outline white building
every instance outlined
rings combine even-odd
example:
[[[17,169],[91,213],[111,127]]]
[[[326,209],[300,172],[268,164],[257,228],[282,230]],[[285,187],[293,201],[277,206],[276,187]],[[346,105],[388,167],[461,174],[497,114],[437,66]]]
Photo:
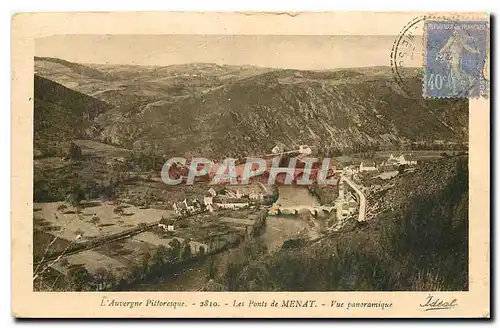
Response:
[[[162,228],[165,231],[170,231],[168,232],[174,231],[174,221],[170,219],[166,219],[162,217],[158,224],[158,227]]]
[[[375,171],[377,170],[377,166],[376,168],[375,163],[373,163],[373,166],[365,166],[364,162],[361,162],[359,167],[359,171],[361,172],[368,171]]]
[[[387,161],[388,164],[397,165],[416,165],[418,161],[414,160],[407,160],[403,154],[397,157],[392,154],[389,157],[389,159]]]
[[[213,197],[211,196],[204,196],[203,203],[204,201],[205,206],[207,206],[213,204]]]
[[[301,155],[305,155],[307,156],[311,155],[312,151],[310,147],[306,145],[300,145],[299,148],[299,152]]]
[[[249,206],[249,203],[218,203],[219,208],[228,209],[234,209],[232,210],[244,208]]]
[[[209,212],[213,212],[214,210],[214,209],[212,205],[213,204],[206,204],[206,208]]]
[[[214,197],[218,194],[217,193],[213,188],[211,188],[208,190],[208,194],[209,192],[211,196]]]
[[[239,199],[244,195],[239,189],[236,191],[236,198]]]
[[[174,214],[175,213],[177,215],[181,215],[181,212],[179,208],[175,202],[173,205]]]
[[[174,226],[172,225],[167,225],[159,223],[158,226],[159,227],[166,231],[170,231],[168,232],[174,231]]]
[[[249,193],[249,199],[254,200],[263,200],[264,196],[262,193],[258,193],[253,190]]]
[[[298,210],[289,208],[286,208],[280,211],[280,213],[284,215],[296,215],[298,214]]]
[[[343,174],[346,175],[351,175],[353,172],[351,168],[347,166],[348,167],[344,167],[342,171]]]

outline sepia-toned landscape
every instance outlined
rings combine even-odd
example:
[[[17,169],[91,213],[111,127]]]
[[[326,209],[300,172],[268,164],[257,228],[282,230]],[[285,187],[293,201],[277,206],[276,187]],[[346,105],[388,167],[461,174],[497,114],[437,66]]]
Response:
[[[422,97],[422,68],[402,68],[404,86],[397,82],[390,66],[333,64],[331,68],[268,66],[261,59],[238,64],[205,61],[157,64],[140,63],[78,62],[45,54],[34,58],[33,286],[36,291],[436,291],[468,291],[468,99],[428,99]],[[162,165],[171,157],[205,157],[218,162],[226,158],[262,157],[269,161],[278,158],[285,167],[292,158],[303,162],[304,154],[333,160],[327,172],[334,185],[300,185],[301,174],[294,175],[292,184],[266,184],[265,179],[254,179],[247,185],[211,184],[204,178],[194,184],[168,185],[161,180]],[[261,42],[262,57],[274,56],[273,38],[273,42]],[[368,37],[362,42],[377,43],[378,36]],[[377,49],[366,49],[368,55],[379,56]],[[334,45],[352,42],[342,37]],[[178,167],[180,176],[186,167]],[[312,46],[301,51],[314,51]]]

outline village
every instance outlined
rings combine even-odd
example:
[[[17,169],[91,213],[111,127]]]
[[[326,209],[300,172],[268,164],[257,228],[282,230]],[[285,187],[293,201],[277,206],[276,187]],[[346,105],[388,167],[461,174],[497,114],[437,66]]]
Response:
[[[166,247],[179,255],[170,255],[178,261],[206,256],[237,245],[248,236],[259,236],[258,240],[271,250],[280,248],[286,241],[295,239],[316,240],[341,229],[348,221],[365,221],[371,217],[367,213],[367,195],[371,188],[364,185],[367,178],[391,179],[404,170],[410,170],[418,163],[410,154],[390,155],[372,161],[363,159],[346,163],[334,159],[328,169],[329,184],[314,183],[308,186],[297,182],[303,177],[304,165],[295,170],[291,184],[284,184],[286,174],[279,174],[274,185],[266,184],[267,175],[250,180],[248,184],[237,184],[223,183],[215,185],[202,181],[196,182],[194,186],[166,186],[158,179],[147,178],[147,173],[138,173],[139,180],[134,182],[134,187],[119,191],[116,200],[82,201],[79,205],[72,200],[34,204],[34,218],[37,227],[36,238],[42,238],[50,249],[44,253],[39,252],[34,261],[38,266],[55,271],[57,275],[70,273],[76,267],[81,267],[93,274],[104,267],[121,281],[130,275],[130,271],[159,247]],[[303,162],[312,153],[310,147],[303,145],[297,150],[286,151],[275,147],[269,157],[297,158],[298,163]]]
[[[417,160],[413,159],[412,154],[403,154],[396,156],[391,153],[386,159],[380,160],[377,166],[375,162],[361,161],[359,165],[348,165],[341,168],[331,167],[330,171],[335,173],[335,183],[327,187],[332,189],[338,195],[334,202],[321,204],[313,199],[308,203],[297,201],[285,204],[279,196],[280,186],[274,187],[275,193],[271,193],[260,183],[251,184],[246,186],[241,186],[230,188],[225,188],[219,193],[212,187],[202,196],[182,200],[173,204],[172,208],[177,218],[187,215],[205,212],[211,212],[222,210],[238,210],[252,208],[256,210],[263,206],[269,216],[298,216],[305,213],[310,215],[310,220],[325,220],[330,222],[322,232],[329,231],[338,231],[347,221],[356,217],[357,221],[366,221],[366,197],[363,191],[368,189],[360,184],[359,175],[367,175],[385,180],[392,178],[402,171],[417,165]],[[162,219],[158,226],[168,231],[173,231],[175,219]],[[311,148],[302,144],[296,153],[301,157],[311,154]],[[272,149],[272,154],[281,155],[295,152],[293,151],[285,152],[277,146]],[[251,187],[257,185],[261,187],[257,189]]]
[[[252,188],[254,186],[249,186],[245,189],[238,188],[234,191],[228,188],[224,188],[219,194],[212,186],[207,190],[204,195],[196,196],[188,199],[184,198],[182,201],[174,202],[172,206],[174,217],[169,219],[163,218],[159,221],[158,226],[166,231],[175,231],[175,222],[183,217],[197,214],[205,212],[211,213],[223,210],[237,210],[248,209],[259,210],[260,206],[272,204],[273,200],[273,195],[264,191],[259,191],[260,187]]]

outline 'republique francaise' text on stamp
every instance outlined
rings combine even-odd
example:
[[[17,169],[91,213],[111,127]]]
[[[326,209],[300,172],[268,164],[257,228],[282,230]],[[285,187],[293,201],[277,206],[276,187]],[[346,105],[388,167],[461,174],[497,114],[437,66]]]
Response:
[[[434,20],[426,20],[424,27],[425,41],[424,85],[423,89],[424,97],[454,97],[467,98],[484,97],[488,95],[489,89],[487,57],[488,53],[488,23],[484,21],[458,21],[447,19],[438,19]]]

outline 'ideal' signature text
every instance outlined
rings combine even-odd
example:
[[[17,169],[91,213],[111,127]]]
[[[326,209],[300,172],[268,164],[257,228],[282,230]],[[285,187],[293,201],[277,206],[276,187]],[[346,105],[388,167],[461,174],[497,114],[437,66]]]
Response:
[[[442,310],[451,309],[458,305],[456,297],[450,300],[443,300],[434,296],[430,294],[426,297],[426,302],[420,305],[421,308],[424,308],[424,311],[437,310]]]

